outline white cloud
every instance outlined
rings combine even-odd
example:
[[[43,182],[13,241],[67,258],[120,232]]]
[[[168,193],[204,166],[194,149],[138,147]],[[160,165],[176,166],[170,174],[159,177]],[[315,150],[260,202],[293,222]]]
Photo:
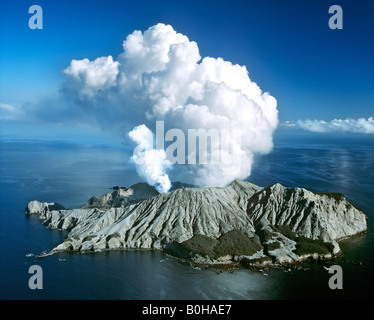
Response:
[[[330,121],[318,120],[298,120],[297,123],[299,127],[305,130],[313,132],[349,132],[353,133],[374,134],[374,120],[372,116],[367,119],[363,118],[355,119],[351,119],[349,118],[344,120],[340,119],[335,119]]]
[[[19,108],[9,104],[1,103],[0,104],[0,121],[15,121],[19,120],[24,116],[24,112]]]
[[[293,121],[285,121],[281,123],[279,123],[279,126],[287,127],[292,128],[297,127],[297,124]]]
[[[70,66],[63,71],[67,77],[63,90],[67,101],[72,101],[77,114],[95,118],[103,127],[114,130],[130,132],[133,128],[143,124],[148,128],[154,129],[156,120],[165,120],[165,131],[171,128],[181,129],[187,135],[188,129],[239,129],[242,133],[241,137],[231,137],[230,145],[240,150],[242,165],[230,174],[222,175],[220,166],[206,166],[175,165],[170,172],[171,177],[202,186],[224,186],[235,178],[245,178],[250,176],[254,153],[268,153],[273,148],[272,135],[278,124],[277,102],[275,98],[260,89],[258,85],[249,78],[247,68],[219,58],[206,57],[202,59],[196,42],[189,40],[187,36],[177,32],[171,26],[160,23],[143,32],[135,31],[127,36],[123,44],[123,51],[115,62],[111,56],[98,58],[93,61],[85,60],[72,60]],[[151,172],[142,168],[137,168],[142,176],[150,176]],[[165,173],[161,170],[158,175],[162,177]],[[162,155],[154,153],[158,160]],[[231,157],[228,152],[225,157]]]
[[[69,67],[63,71],[64,74],[70,77],[76,87],[74,88],[79,90],[80,96],[82,99],[86,97],[91,98],[95,96],[100,91],[113,87],[116,83],[118,72],[118,62],[114,61],[111,55],[107,57],[102,57],[98,58],[93,61],[89,61],[88,59],[78,60],[72,60]]]

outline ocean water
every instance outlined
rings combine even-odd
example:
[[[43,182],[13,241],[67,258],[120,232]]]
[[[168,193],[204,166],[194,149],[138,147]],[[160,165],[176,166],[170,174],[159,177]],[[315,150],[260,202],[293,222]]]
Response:
[[[64,141],[4,140],[0,140],[0,299],[187,299],[225,299],[248,300],[287,299],[360,299],[369,297],[374,285],[374,242],[373,231],[340,242],[345,254],[332,262],[343,267],[343,290],[331,290],[327,284],[331,274],[324,268],[329,262],[308,264],[309,271],[294,270],[288,271],[274,269],[256,272],[245,269],[222,271],[214,268],[200,269],[159,252],[109,252],[93,254],[60,254],[43,258],[27,257],[29,253],[38,254],[53,247],[62,241],[64,232],[47,229],[37,217],[25,215],[25,207],[30,200],[56,202],[71,208],[82,205],[92,196],[106,193],[114,185],[129,186],[139,181],[127,159],[127,150],[121,146],[80,145]],[[347,198],[367,214],[369,227],[373,230],[374,212],[374,137],[367,135],[336,135],[308,134],[295,131],[279,130],[274,137],[274,149],[270,154],[257,157],[249,181],[262,186],[278,182],[289,187],[299,186],[318,192],[343,192]],[[28,272],[30,265],[40,265],[43,271],[43,289],[31,290],[27,283],[31,276]]]

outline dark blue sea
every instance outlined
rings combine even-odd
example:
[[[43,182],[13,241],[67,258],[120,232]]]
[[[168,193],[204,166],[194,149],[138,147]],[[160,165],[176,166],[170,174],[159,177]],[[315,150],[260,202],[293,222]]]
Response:
[[[266,270],[258,272],[242,269],[221,272],[216,268],[199,269],[159,252],[111,252],[92,254],[61,254],[40,258],[25,255],[32,253],[36,255],[55,246],[63,240],[64,232],[47,229],[37,217],[25,215],[25,207],[29,201],[36,200],[59,203],[70,208],[81,206],[92,196],[109,192],[112,186],[129,186],[140,181],[128,160],[128,150],[120,144],[107,146],[93,143],[82,144],[61,140],[57,141],[24,139],[12,139],[4,136],[0,141],[0,299],[209,299],[247,299],[251,300],[286,299],[356,299],[369,298],[374,284],[374,237],[372,231],[340,242],[345,254],[333,262],[343,268],[343,289],[331,290],[328,285],[330,275],[324,267],[329,263],[313,263],[308,266],[309,270]],[[373,230],[374,214],[374,135],[353,135],[312,134],[289,129],[281,129],[275,134],[273,151],[267,155],[257,157],[252,174],[247,180],[263,187],[277,182],[290,187],[300,186],[317,192],[340,192],[367,214],[369,226]],[[31,275],[28,271],[31,265],[40,265],[43,271],[43,289],[31,290],[27,284]]]

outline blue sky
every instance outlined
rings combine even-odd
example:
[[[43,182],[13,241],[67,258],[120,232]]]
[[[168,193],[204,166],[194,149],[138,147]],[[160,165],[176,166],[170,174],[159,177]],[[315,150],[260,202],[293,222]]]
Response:
[[[122,43],[126,36],[135,30],[144,30],[159,22],[172,25],[175,30],[187,36],[198,44],[201,56],[219,57],[247,67],[251,79],[277,99],[280,121],[296,121],[300,119],[322,119],[326,120],[367,117],[373,116],[374,102],[374,1],[298,1],[252,0],[242,1],[127,1],[37,0],[33,1],[3,0],[1,4],[0,45],[0,103],[15,106],[23,106],[26,102],[35,103],[44,96],[58,91],[64,78],[61,71],[67,67],[72,59],[94,58],[110,55],[116,58],[122,50]],[[328,10],[331,4],[339,4],[343,9],[343,30],[329,30],[328,25]],[[28,7],[38,3],[43,9],[43,30],[31,30],[28,26]]]

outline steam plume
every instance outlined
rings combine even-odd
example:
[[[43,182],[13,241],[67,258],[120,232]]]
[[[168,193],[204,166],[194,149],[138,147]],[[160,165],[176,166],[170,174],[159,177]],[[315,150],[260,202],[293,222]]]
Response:
[[[63,90],[67,96],[73,96],[77,107],[93,115],[102,127],[120,131],[125,130],[137,145],[133,157],[138,172],[149,184],[156,185],[162,193],[170,189],[170,177],[201,186],[224,186],[236,178],[246,179],[250,174],[254,153],[268,153],[273,148],[272,135],[278,124],[277,102],[270,94],[262,92],[258,85],[250,79],[246,68],[222,59],[209,57],[201,58],[197,43],[189,40],[187,36],[176,32],[171,26],[160,23],[143,32],[135,31],[128,36],[123,43],[123,51],[115,61],[111,56],[98,58],[92,61],[85,59],[72,61],[69,67],[63,70],[67,78]],[[218,143],[230,146],[221,153],[221,161],[216,164],[170,164],[164,151],[159,149],[152,143],[156,120],[164,120],[165,132],[176,127],[187,135],[189,129],[240,131],[240,136],[232,134],[226,140],[220,139]],[[240,163],[240,166],[232,166],[232,171],[224,170],[231,164]],[[145,159],[151,159],[152,165]]]

